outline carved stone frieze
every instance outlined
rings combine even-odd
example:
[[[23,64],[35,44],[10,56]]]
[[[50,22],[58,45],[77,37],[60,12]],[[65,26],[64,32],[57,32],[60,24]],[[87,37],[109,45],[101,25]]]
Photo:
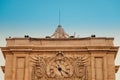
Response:
[[[87,69],[88,65],[88,59],[89,61],[88,57],[84,56],[80,56],[82,55],[76,57],[72,56],[67,57],[63,52],[58,52],[54,55],[56,56],[44,57],[44,56],[42,57],[38,55],[39,56],[33,56],[31,57],[32,61],[31,60],[32,64],[31,76],[31,80],[74,80],[72,79],[77,80],[89,80],[87,79],[88,73]]]

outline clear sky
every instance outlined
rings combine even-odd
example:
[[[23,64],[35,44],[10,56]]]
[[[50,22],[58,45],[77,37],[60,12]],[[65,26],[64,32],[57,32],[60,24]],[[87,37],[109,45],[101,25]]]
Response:
[[[75,31],[76,35],[76,36],[83,37],[87,37],[91,35],[92,34],[94,34],[99,37],[114,37],[115,39],[114,43],[116,44],[114,45],[120,45],[120,0],[0,0],[0,46],[5,46],[5,38],[10,37],[8,36],[15,37],[24,37],[25,34],[27,34],[31,36],[32,37],[43,37],[47,35],[51,35],[59,24],[59,10],[60,8],[61,18],[60,16],[61,22],[61,24],[65,30],[68,34],[73,35]],[[120,64],[120,51],[119,53],[116,60],[116,64]],[[4,61],[2,57],[1,57],[0,64],[0,65],[4,65]],[[120,79],[120,72],[119,70],[116,80]],[[2,77],[2,79],[0,80],[3,80],[2,73],[1,73],[0,77]],[[1,56],[2,56],[1,54],[0,55]]]

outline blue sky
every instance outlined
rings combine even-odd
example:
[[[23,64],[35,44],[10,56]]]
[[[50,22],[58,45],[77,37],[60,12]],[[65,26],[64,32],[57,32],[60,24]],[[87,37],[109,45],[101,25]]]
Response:
[[[59,8],[61,12],[61,24],[68,33],[72,35],[75,31],[76,33],[77,34],[83,36],[90,36],[91,34],[95,34],[99,36],[104,36],[103,33],[106,36],[114,36],[114,35],[119,33],[120,25],[120,1],[118,0],[0,0],[0,32],[7,35],[5,35],[6,37],[11,36],[24,36],[24,34],[28,34],[34,37],[40,36],[51,35],[52,33],[59,23]]]
[[[43,37],[47,35],[51,35],[59,24],[59,10],[60,8],[61,16],[61,24],[65,30],[68,34],[73,35],[75,31],[76,32],[76,36],[83,37],[87,37],[91,35],[92,34],[96,34],[96,36],[101,37],[101,36],[106,37],[114,37],[115,39],[115,43],[116,45],[120,45],[120,0],[0,0],[0,46],[4,46],[5,44],[5,38],[10,37],[8,36],[17,37],[24,37],[25,34],[27,34],[31,36],[32,37]],[[117,59],[117,64],[120,64],[119,59]],[[1,64],[4,63],[3,58],[2,60],[3,62],[0,62]],[[120,75],[117,76],[120,77]]]

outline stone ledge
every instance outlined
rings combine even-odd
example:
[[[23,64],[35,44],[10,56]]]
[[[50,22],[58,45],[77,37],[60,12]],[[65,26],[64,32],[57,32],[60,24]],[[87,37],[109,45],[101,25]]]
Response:
[[[115,73],[117,73],[119,69],[120,65],[116,65],[118,66],[115,66]]]
[[[4,74],[5,72],[5,66],[1,66],[1,68],[3,72]]]

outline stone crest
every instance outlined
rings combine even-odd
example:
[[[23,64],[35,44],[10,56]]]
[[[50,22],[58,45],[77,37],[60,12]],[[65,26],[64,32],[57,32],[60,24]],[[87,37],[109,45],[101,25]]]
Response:
[[[88,57],[77,57],[75,63],[75,67],[74,65],[75,69],[75,73],[77,77],[81,80],[89,80],[87,79],[88,73],[87,69],[88,63],[87,64],[88,61]]]
[[[58,51],[60,52],[56,53],[56,55],[52,57],[49,57],[45,58],[38,55],[39,56],[35,56],[31,57],[33,65],[32,68],[31,76],[31,80],[45,80],[43,79],[50,80],[48,79],[52,80],[50,79],[55,80],[63,80],[61,79],[66,80],[66,79],[73,80],[71,79],[81,80],[88,80],[87,77],[88,73],[87,68],[88,64],[87,66],[88,62],[88,57],[84,56],[78,57],[68,57],[63,54],[65,53]]]
[[[42,78],[45,74],[46,66],[45,62],[43,58],[38,56],[34,56],[36,57],[32,57],[31,56],[32,60],[33,63],[31,77],[32,75],[32,80],[41,80]]]

